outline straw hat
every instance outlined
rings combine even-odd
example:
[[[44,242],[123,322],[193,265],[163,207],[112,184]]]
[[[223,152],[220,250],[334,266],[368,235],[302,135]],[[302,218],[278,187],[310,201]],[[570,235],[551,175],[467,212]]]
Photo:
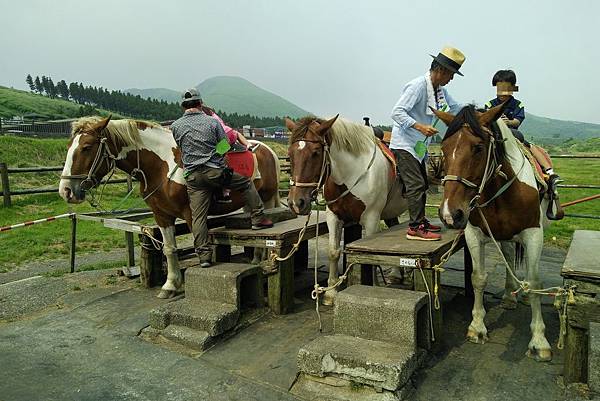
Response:
[[[429,55],[432,57],[440,64],[449,70],[462,76],[464,75],[459,71],[459,69],[465,61],[465,57],[463,53],[459,50],[455,48],[451,47],[444,47],[441,52],[439,52],[437,56]]]

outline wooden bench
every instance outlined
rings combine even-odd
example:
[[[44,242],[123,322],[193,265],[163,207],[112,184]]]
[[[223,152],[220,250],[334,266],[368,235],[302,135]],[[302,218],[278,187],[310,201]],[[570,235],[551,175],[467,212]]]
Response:
[[[344,251],[346,258],[344,269],[350,264],[354,263],[348,285],[358,284],[373,285],[375,281],[375,273],[374,265],[398,266],[411,270],[413,274],[413,290],[427,292],[427,286],[433,298],[434,282],[438,282],[438,288],[441,288],[440,272],[430,269],[440,261],[441,256],[449,250],[458,231],[442,229],[442,239],[438,241],[427,241],[407,240],[405,234],[407,223],[402,224],[347,244]],[[470,255],[464,244],[464,238],[455,248],[453,253],[464,247],[465,251],[465,292],[467,296],[472,296],[473,292],[471,283],[472,263]],[[433,309],[433,327],[436,338],[441,338],[442,330],[442,311],[440,306],[439,310]]]
[[[600,322],[600,231],[582,230],[575,230],[561,273],[566,285],[576,285],[574,303],[567,303],[567,331],[565,340],[564,367],[564,383],[588,383],[588,353],[589,331],[590,322]]]

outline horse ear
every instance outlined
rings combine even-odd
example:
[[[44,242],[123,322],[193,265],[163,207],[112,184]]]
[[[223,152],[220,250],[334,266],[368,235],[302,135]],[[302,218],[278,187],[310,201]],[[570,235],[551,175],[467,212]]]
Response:
[[[497,106],[493,107],[486,111],[481,114],[478,119],[480,124],[483,126],[489,125],[492,121],[496,121],[503,113],[505,108],[509,101],[506,101],[501,104]]]
[[[297,127],[295,123],[290,119],[286,117],[285,119],[285,123],[287,128],[290,132],[293,132],[296,128]]]
[[[449,126],[452,121],[455,117],[455,116],[449,113],[443,111],[437,110],[431,107],[430,108],[439,120],[440,120],[447,126]]]
[[[322,135],[328,131],[334,123],[339,116],[339,114],[336,115],[336,116],[330,119],[325,121],[318,126],[317,133],[320,135]]]
[[[112,116],[113,115],[109,115],[108,117],[99,121],[93,126],[93,130],[98,133],[105,129],[109,122]]]

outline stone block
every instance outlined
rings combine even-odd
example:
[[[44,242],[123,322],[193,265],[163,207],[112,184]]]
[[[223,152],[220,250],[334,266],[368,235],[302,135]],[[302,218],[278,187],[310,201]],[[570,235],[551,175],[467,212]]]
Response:
[[[185,274],[185,291],[186,299],[190,302],[202,304],[206,300],[234,305],[238,310],[245,303],[253,303],[260,307],[262,299],[262,287],[259,272],[259,267],[255,265],[232,263],[220,263],[208,268],[196,268],[188,269]]]
[[[164,337],[174,342],[199,351],[204,351],[214,344],[214,338],[209,335],[206,331],[192,329],[184,326],[174,325],[170,325],[160,333],[164,336]]]
[[[152,328],[165,330],[169,325],[175,325],[184,326],[193,329],[206,331],[211,336],[217,336],[234,327],[239,319],[240,314],[237,308],[233,305],[209,301],[196,302],[190,303],[186,298],[182,300],[171,302],[153,310],[150,313],[150,324]]]
[[[339,293],[336,298],[334,312],[334,334],[339,334],[392,343],[408,347],[414,351],[418,348],[429,349],[429,324],[427,309],[428,298],[426,293],[398,289],[359,285],[354,285]]]
[[[589,333],[588,367],[588,383],[591,390],[600,395],[600,322],[590,322]]]
[[[418,366],[419,357],[412,348],[394,343],[369,340],[360,338],[335,334],[337,335],[319,337],[301,348],[298,353],[297,360],[299,371],[316,377],[335,377],[370,386],[376,389],[395,391],[403,387]]]
[[[225,227],[229,229],[251,229],[251,218],[250,213],[240,213],[225,218]],[[272,223],[277,223],[279,222],[293,219],[297,217],[289,208],[277,207],[279,208],[265,209],[263,214],[274,222]]]

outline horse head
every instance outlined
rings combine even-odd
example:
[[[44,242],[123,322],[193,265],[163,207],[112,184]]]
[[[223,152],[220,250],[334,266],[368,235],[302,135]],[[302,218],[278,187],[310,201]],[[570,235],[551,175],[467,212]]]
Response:
[[[114,155],[117,151],[111,148],[112,144],[108,142],[108,137],[105,132],[111,117],[101,119],[95,118],[80,119],[73,124],[73,131],[68,146],[67,155],[59,186],[59,193],[64,200],[70,203],[80,203],[84,201],[86,191],[98,185],[100,181],[114,166]]]
[[[327,153],[331,142],[327,135],[328,131],[339,116],[325,121],[314,117],[304,117],[296,123],[286,118],[286,125],[291,134],[288,155],[290,159],[290,191],[288,197],[288,204],[291,210],[300,215],[306,215],[310,213],[312,200],[316,199],[318,188],[324,184],[328,159]]]
[[[483,188],[493,172],[489,171],[496,157],[494,153],[496,139],[490,128],[491,123],[496,120],[502,114],[505,104],[501,104],[484,112],[477,112],[472,105],[464,108],[455,116],[444,111],[433,110],[436,116],[448,126],[448,128],[441,145],[445,175],[442,181],[444,188],[442,203],[439,210],[439,217],[447,227],[461,229],[466,227],[471,212],[480,195]]]

